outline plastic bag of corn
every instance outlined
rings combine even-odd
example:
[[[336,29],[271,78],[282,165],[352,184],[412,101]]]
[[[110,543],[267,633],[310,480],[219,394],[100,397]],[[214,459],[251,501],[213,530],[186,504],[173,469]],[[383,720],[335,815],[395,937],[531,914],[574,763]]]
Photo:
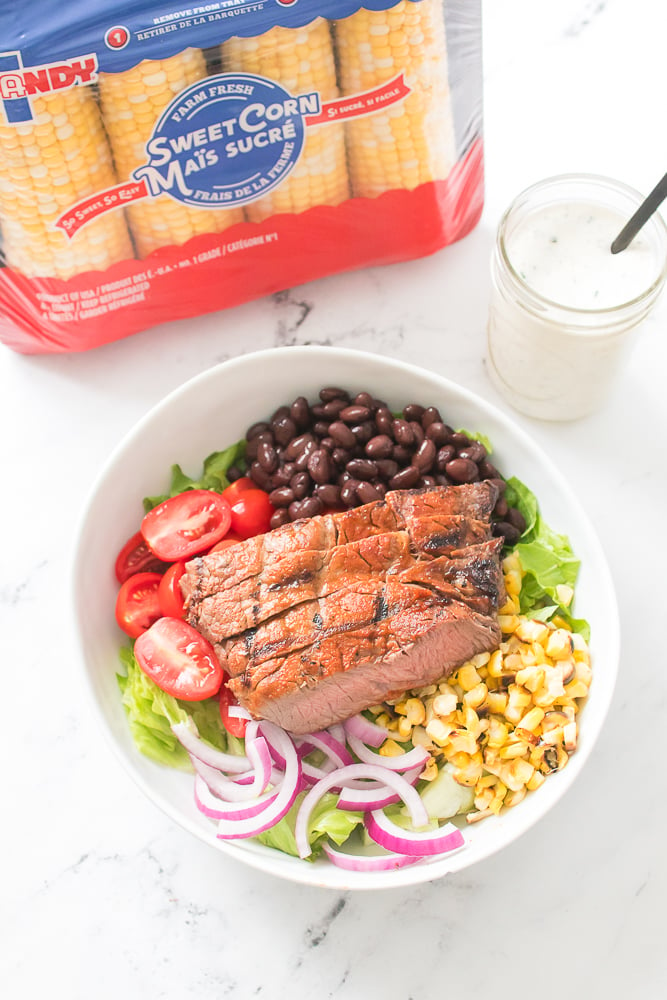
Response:
[[[334,272],[422,256],[462,237],[476,224],[482,209],[481,76],[480,0],[277,0],[217,0],[184,8],[163,1],[133,5],[91,0],[85,11],[73,0],[43,0],[38,23],[0,1],[0,341],[21,352],[82,351],[163,321],[219,309]]]

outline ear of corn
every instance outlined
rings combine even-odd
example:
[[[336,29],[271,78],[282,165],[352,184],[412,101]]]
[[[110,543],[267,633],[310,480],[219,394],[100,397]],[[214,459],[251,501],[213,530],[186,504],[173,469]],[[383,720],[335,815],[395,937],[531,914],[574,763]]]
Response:
[[[208,74],[203,51],[196,49],[188,49],[177,55],[163,60],[146,60],[125,72],[100,74],[100,97],[104,122],[108,132],[119,178],[126,181],[135,169],[146,161],[146,144],[160,115],[176,95]],[[154,198],[141,200],[127,207],[130,225],[139,256],[144,257],[160,247],[182,244],[193,236],[207,233],[220,232],[244,218],[240,208],[201,209],[188,206],[165,194]]]
[[[117,183],[110,152],[93,91],[90,87],[76,87],[72,89],[32,97],[33,121],[15,125],[7,125],[0,111],[0,219],[6,263],[28,277],[50,276],[64,278],[93,269],[102,270],[133,254],[123,212],[116,211],[92,221],[70,238],[54,225],[59,216],[78,201]]]
[[[348,156],[353,195],[372,198],[389,189],[412,189],[425,182],[446,178],[457,158],[448,77],[443,0],[403,0],[390,9],[378,12],[362,10],[335,24],[335,36],[341,88],[344,95],[363,93],[390,81],[402,72],[411,92],[407,98],[372,114],[349,120],[346,125]]]
[[[307,26],[297,29],[276,27],[256,38],[231,38],[221,46],[223,70],[247,72],[262,75],[280,84],[292,95],[318,90],[323,103],[338,97],[335,62],[330,27],[325,19],[317,19]],[[250,221],[259,221],[273,214],[302,212],[317,205],[337,205],[349,197],[343,124],[334,123],[308,127],[303,152],[288,177],[273,190],[247,207]]]

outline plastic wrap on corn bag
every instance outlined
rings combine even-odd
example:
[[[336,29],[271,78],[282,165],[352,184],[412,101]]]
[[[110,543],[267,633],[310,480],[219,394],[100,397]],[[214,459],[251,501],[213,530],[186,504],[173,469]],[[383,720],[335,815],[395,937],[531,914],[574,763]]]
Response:
[[[37,21],[26,7],[0,0],[0,341],[24,353],[85,350],[169,320],[221,309],[332,273],[423,256],[463,237],[478,222],[483,202],[480,0],[336,0],[220,0],[188,7],[165,3],[135,4],[93,0],[83,8],[72,0],[43,0]]]

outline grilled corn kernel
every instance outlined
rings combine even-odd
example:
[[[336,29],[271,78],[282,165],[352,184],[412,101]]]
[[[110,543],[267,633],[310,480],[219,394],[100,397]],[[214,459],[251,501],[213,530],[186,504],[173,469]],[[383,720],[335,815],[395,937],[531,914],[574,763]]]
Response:
[[[571,637],[571,633],[561,628],[558,628],[550,633],[546,642],[545,650],[548,656],[555,660],[569,658],[573,651],[573,647]]]
[[[411,698],[406,703],[406,712],[407,720],[410,726],[421,725],[425,722],[426,716],[425,707],[421,700],[415,698]]]
[[[540,725],[545,715],[544,710],[535,706],[528,711],[519,722],[519,727],[530,732],[535,732]]]
[[[394,757],[401,756],[405,751],[398,743],[391,739],[387,739],[378,750],[380,755],[388,757]]]
[[[412,727],[409,721],[406,717],[401,717],[397,723],[397,732],[400,737],[407,738],[411,735]]]
[[[533,619],[523,619],[518,625],[515,630],[516,636],[524,642],[529,643],[537,642],[540,643],[546,640],[549,634],[549,629],[547,625]]]
[[[437,716],[444,717],[449,716],[452,712],[456,711],[458,700],[455,692],[450,687],[449,692],[437,695],[433,701],[432,705],[433,711]]]
[[[515,614],[511,615],[498,615],[498,623],[501,630],[504,635],[509,635],[516,631],[516,630],[520,624],[520,618]]]
[[[463,699],[464,706],[474,709],[481,707],[485,703],[488,693],[488,687],[482,682],[465,692]]]
[[[453,728],[451,725],[447,725],[438,718],[435,718],[426,725],[426,732],[431,739],[439,746],[444,746],[448,741]]]
[[[501,691],[494,692],[490,691],[487,700],[487,707],[492,714],[503,715],[507,706],[508,700],[507,692]]]

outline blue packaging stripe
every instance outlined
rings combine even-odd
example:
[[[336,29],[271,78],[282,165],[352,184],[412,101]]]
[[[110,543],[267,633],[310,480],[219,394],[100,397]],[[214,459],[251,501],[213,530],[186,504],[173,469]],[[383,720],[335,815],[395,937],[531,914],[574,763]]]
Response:
[[[319,16],[334,20],[346,18],[362,8],[375,11],[387,10],[397,5],[398,0],[302,0],[204,0],[200,3],[117,3],[105,0],[39,0],[39,18],[34,17],[35,10],[13,0],[0,0],[0,61],[6,53],[20,52],[23,67],[57,63],[93,53],[97,56],[100,72],[121,72],[146,59],[168,58],[188,47],[207,48],[221,43],[231,36],[254,37],[276,26],[291,28],[303,27]],[[423,0],[408,0],[417,4]]]

